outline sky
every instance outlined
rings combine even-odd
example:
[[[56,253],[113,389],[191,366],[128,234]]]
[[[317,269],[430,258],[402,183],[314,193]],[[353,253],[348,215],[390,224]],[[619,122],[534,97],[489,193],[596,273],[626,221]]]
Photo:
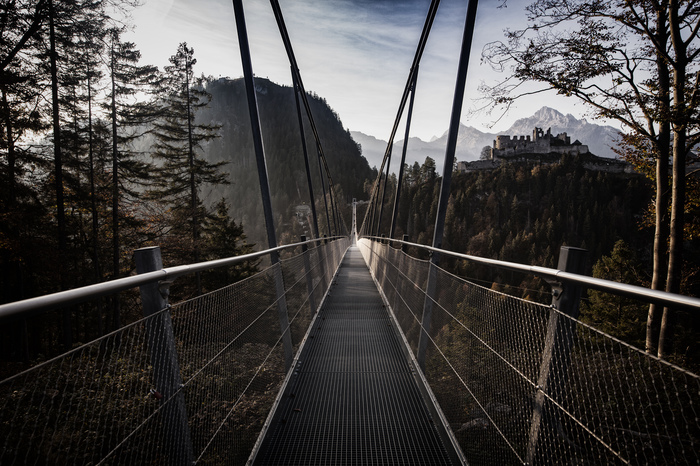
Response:
[[[386,140],[390,134],[431,0],[279,0],[306,90],[324,97],[349,131],[358,131]],[[135,42],[142,55],[142,63],[164,67],[182,41],[194,48],[196,75],[237,78],[242,76],[240,52],[231,0],[145,0],[144,4],[132,13],[134,29],[125,39]],[[549,93],[521,100],[503,118],[499,112],[473,111],[485,105],[478,88],[481,83],[491,84],[505,76],[481,61],[481,51],[486,43],[502,40],[505,27],[516,29],[525,25],[524,7],[531,0],[508,0],[504,9],[501,0],[483,0],[479,3],[461,122],[487,132],[503,132],[518,118],[530,116],[545,105],[580,118],[585,117],[585,108],[572,100]],[[467,0],[442,0],[421,62],[411,134],[427,141],[440,136],[448,130],[467,4]],[[254,74],[282,85],[292,85],[289,64],[268,0],[243,0]],[[404,135],[401,125],[396,140]]]

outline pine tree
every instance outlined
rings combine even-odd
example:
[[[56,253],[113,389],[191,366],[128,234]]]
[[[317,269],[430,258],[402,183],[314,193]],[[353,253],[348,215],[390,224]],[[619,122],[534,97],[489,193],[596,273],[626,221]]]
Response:
[[[223,199],[215,206],[215,212],[210,216],[210,220],[204,230],[202,250],[203,260],[213,260],[237,256],[252,253],[254,245],[247,243],[243,227],[230,217],[227,203]],[[204,286],[208,289],[217,289],[236,282],[257,272],[258,260],[244,262],[231,267],[213,270],[204,277]]]
[[[76,58],[84,53],[91,54],[88,45],[92,40],[99,40],[99,32],[104,19],[102,2],[93,0],[77,0],[61,2],[48,0],[48,30],[41,32],[48,41],[48,49],[39,47],[39,55],[47,57],[48,66],[43,76],[51,91],[49,115],[52,127],[53,151],[53,186],[55,194],[58,260],[50,261],[56,265],[55,271],[61,290],[76,285],[81,281],[79,269],[81,247],[76,242],[83,236],[75,234],[80,218],[73,218],[77,211],[71,207],[79,205],[84,196],[82,189],[82,174],[81,157],[85,155],[85,140],[82,125],[86,119],[82,86],[85,77],[81,67],[75,67]],[[71,311],[66,309],[63,313],[63,347],[71,347],[72,339]]]
[[[623,296],[617,296],[594,290],[588,290],[590,306],[586,307],[583,313],[583,318],[592,322],[598,329],[639,347],[644,345],[646,321],[646,308],[644,304]],[[618,240],[609,256],[604,256],[593,266],[593,276],[626,284],[641,285],[642,281],[640,275],[641,265],[638,261],[634,252],[624,240]]]
[[[144,157],[133,149],[133,143],[143,135],[145,126],[155,120],[156,112],[155,105],[150,100],[136,99],[137,93],[146,94],[158,77],[158,70],[154,66],[138,64],[141,55],[132,42],[121,42],[121,29],[113,28],[108,31],[107,69],[108,89],[104,106],[109,116],[111,131],[111,141],[112,179],[111,183],[112,203],[112,278],[119,278],[121,266],[120,261],[122,244],[120,232],[122,222],[127,218],[134,221],[133,216],[120,215],[120,207],[138,197],[138,189],[144,185],[152,173],[152,164],[146,162]],[[114,325],[117,329],[120,325],[118,301],[115,300],[113,312]]]
[[[176,235],[189,235],[190,243],[184,246],[182,260],[198,262],[200,258],[200,234],[206,222],[207,212],[200,198],[200,191],[203,185],[227,184],[226,175],[220,171],[223,163],[209,163],[199,154],[203,148],[203,144],[217,137],[219,128],[217,125],[197,123],[195,119],[196,112],[210,103],[211,96],[204,90],[201,79],[195,79],[193,70],[196,60],[193,56],[194,50],[181,42],[175,55],[170,57],[170,65],[165,67],[165,75],[162,81],[160,90],[163,103],[162,114],[155,125],[156,142],[154,156],[162,162],[153,193],[170,206],[173,222],[172,233]]]

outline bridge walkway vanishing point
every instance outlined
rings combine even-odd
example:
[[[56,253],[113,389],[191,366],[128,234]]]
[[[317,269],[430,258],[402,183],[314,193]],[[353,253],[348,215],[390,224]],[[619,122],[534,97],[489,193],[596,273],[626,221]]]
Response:
[[[376,464],[456,464],[460,461],[447,433],[439,420],[433,404],[425,399],[414,365],[357,247],[353,246],[347,251],[330,292],[307,337],[288,383],[282,394],[254,461],[255,465]]]

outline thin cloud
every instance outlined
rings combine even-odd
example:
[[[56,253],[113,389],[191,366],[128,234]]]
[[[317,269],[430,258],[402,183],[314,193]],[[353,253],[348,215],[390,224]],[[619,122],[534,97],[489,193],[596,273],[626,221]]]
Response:
[[[346,127],[382,138],[388,138],[431,0],[279,0],[306,88],[324,97],[340,117]],[[213,76],[239,77],[242,73],[233,10],[230,0],[149,0],[133,15],[138,27],[133,39],[142,51],[145,62],[163,66],[184,40],[194,48],[198,63],[195,72]],[[442,0],[421,65],[412,135],[425,139],[443,134],[448,127],[467,0]],[[286,86],[291,84],[289,65],[268,0],[245,0],[244,4],[254,72]],[[509,0],[507,9],[498,9],[499,2],[482,2],[479,7],[465,102],[465,114],[478,96],[476,89],[480,82],[496,79],[492,71],[479,63],[481,49],[484,43],[502,38],[505,26],[518,27],[523,21],[523,6],[530,0]],[[529,114],[538,109],[522,104],[523,111],[504,122]],[[485,129],[481,122],[464,122]]]

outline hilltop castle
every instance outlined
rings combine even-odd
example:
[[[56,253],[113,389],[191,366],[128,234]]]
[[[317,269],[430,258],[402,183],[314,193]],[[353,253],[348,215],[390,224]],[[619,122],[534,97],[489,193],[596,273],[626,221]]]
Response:
[[[577,155],[589,153],[588,146],[583,144],[577,140],[571,143],[570,138],[565,132],[556,135],[552,135],[550,127],[545,133],[541,128],[536,127],[532,133],[532,137],[528,136],[515,136],[512,138],[507,135],[500,135],[494,140],[491,152],[491,160],[495,160],[505,158],[511,158],[518,155],[525,154],[548,154],[552,153]]]
[[[570,138],[565,132],[555,136],[551,134],[551,128],[545,132],[540,128],[535,127],[531,136],[519,136],[511,137],[507,135],[497,136],[490,151],[490,158],[470,162],[462,161],[456,163],[456,172],[469,172],[494,170],[502,164],[518,162],[545,165],[559,162],[563,155],[581,155],[580,160],[584,169],[617,173],[633,173],[634,169],[630,164],[622,160],[598,157],[589,152],[588,147],[577,140],[571,143]]]

